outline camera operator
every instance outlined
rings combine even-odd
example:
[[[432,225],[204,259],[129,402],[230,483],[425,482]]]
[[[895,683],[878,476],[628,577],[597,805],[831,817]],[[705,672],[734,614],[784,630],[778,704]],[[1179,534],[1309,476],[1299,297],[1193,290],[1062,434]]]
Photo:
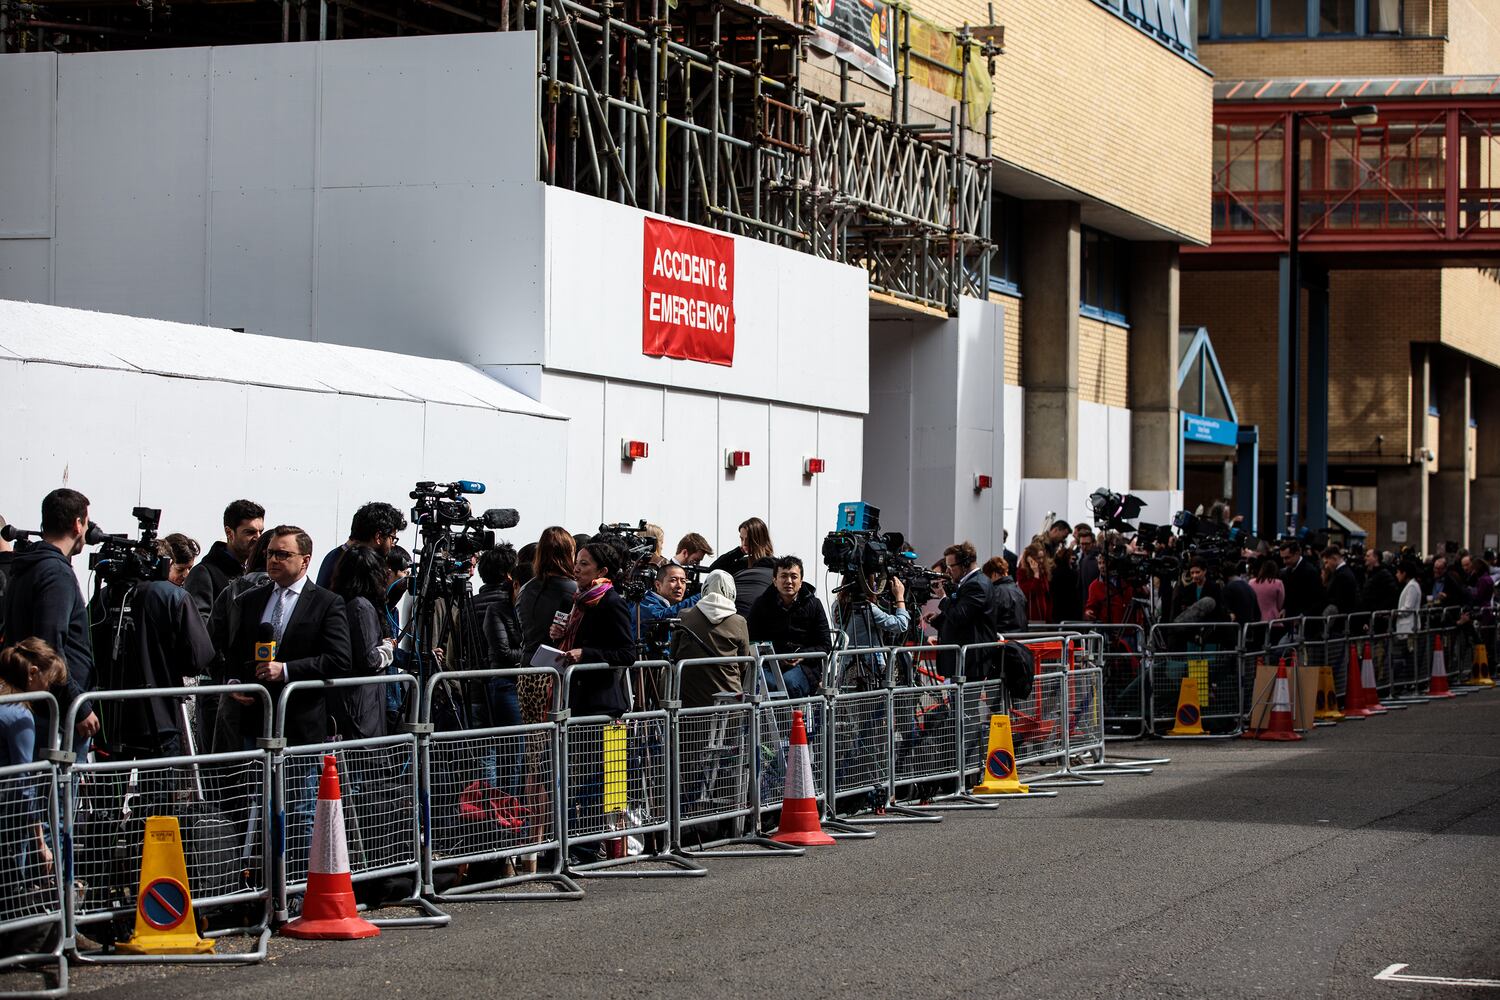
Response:
[[[1133,624],[1132,614],[1135,591],[1133,585],[1122,577],[1114,559],[1108,554],[1102,551],[1097,554],[1099,576],[1090,583],[1084,614],[1086,620],[1105,625]]]
[[[197,541],[184,534],[175,532],[158,539],[156,546],[158,555],[169,562],[167,581],[175,586],[183,587],[187,578],[200,552],[200,547]]]
[[[634,610],[635,633],[637,644],[646,643],[652,636],[652,631],[655,626],[670,619],[680,618],[684,612],[697,604],[702,595],[686,596],[688,582],[685,568],[675,563],[667,563],[659,569],[651,590],[646,592]]]
[[[887,611],[875,600],[864,600],[864,594],[875,596],[880,582],[875,574],[870,574],[862,587],[858,579],[846,576],[838,589],[834,608],[833,625],[845,634],[850,648],[885,646],[899,643],[910,627],[911,617],[906,606],[906,588],[900,578],[893,575],[888,578],[888,591],[893,610]]]
[[[683,568],[700,566],[704,558],[713,555],[714,551],[704,536],[695,532],[690,532],[682,537],[677,544],[675,556],[672,561]]]
[[[15,643],[27,638],[40,638],[62,656],[67,669],[67,684],[54,692],[64,716],[70,705],[94,686],[94,664],[88,629],[87,605],[70,561],[82,551],[88,527],[88,498],[76,491],[64,488],[50,491],[41,503],[41,540],[14,556],[12,576],[6,595],[6,643]],[[93,711],[83,711],[76,725],[76,735],[84,742],[76,748],[81,758],[88,751],[88,740],[99,731],[99,719]]]
[[[406,518],[396,507],[384,502],[369,502],[357,509],[351,521],[350,536],[344,544],[329,551],[318,568],[315,583],[322,588],[330,588],[338,559],[346,549],[356,547],[373,547],[384,557],[388,555],[398,542],[400,532],[406,529],[408,525]]]
[[[252,501],[242,499],[231,502],[225,509],[222,518],[225,538],[214,542],[198,564],[188,572],[184,586],[193,600],[200,617],[207,623],[211,615],[215,601],[229,583],[242,574],[263,531],[264,508]]]
[[[988,579],[979,570],[976,552],[972,544],[966,541],[948,546],[944,552],[944,568],[950,583],[943,586],[944,595],[939,604],[939,612],[926,619],[937,631],[939,645],[963,645],[992,642],[996,639],[993,589]],[[940,655],[938,664],[939,674],[948,679],[956,678],[960,666],[957,652],[949,651]],[[982,678],[988,674],[991,658],[982,656],[962,665],[968,678]]]
[[[803,562],[797,556],[785,556],[776,560],[774,584],[757,599],[748,617],[750,640],[754,642],[770,642],[777,654],[831,653],[830,633],[826,613],[811,584],[804,581]],[[814,694],[821,686],[822,662],[804,664],[801,658],[785,662],[782,673],[788,697],[795,698]]]

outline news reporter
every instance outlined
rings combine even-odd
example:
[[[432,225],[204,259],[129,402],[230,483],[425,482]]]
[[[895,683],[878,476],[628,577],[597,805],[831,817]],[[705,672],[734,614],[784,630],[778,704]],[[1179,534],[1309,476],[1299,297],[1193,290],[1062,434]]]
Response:
[[[574,563],[574,579],[577,589],[567,623],[553,625],[549,634],[564,652],[566,664],[607,664],[620,669],[633,664],[635,649],[628,606],[614,587],[614,578],[622,570],[623,556],[610,542],[592,541],[580,548]],[[628,710],[629,704],[623,669],[592,671],[575,674],[571,682],[569,707],[574,714],[618,716]]]

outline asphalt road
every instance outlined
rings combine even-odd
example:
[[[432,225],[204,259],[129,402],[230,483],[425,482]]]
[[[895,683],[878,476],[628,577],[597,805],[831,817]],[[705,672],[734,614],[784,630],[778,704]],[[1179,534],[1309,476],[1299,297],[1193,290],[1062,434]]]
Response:
[[[378,940],[354,943],[272,942],[272,959],[257,967],[217,970],[77,971],[75,993],[107,989],[120,1000],[279,998],[598,997],[1068,997],[1497,997],[1500,989],[1377,982],[1372,977],[1393,963],[1406,963],[1405,974],[1500,979],[1500,691],[1316,731],[1304,744],[1282,745],[1240,741],[1165,745],[1174,761],[1149,776],[1114,776],[1104,787],[1071,789],[1056,799],[1004,803],[998,813],[950,814],[940,825],[882,826],[877,839],[822,849],[801,858],[714,861],[706,879],[593,880],[581,902],[454,905],[452,926],[440,931],[388,931]],[[1164,749],[1158,745],[1113,747],[1125,753]]]

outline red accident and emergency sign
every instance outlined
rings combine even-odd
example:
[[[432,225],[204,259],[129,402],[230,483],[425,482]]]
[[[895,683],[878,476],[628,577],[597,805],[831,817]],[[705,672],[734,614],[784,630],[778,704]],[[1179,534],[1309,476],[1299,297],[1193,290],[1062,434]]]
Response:
[[[649,218],[644,220],[643,297],[643,352],[647,354],[731,366],[734,352],[734,243],[731,237],[688,226]]]

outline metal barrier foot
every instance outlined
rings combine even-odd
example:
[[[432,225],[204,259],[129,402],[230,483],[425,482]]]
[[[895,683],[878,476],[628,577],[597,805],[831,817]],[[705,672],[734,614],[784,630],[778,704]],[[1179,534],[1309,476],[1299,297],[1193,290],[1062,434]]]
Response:
[[[188,965],[211,964],[219,965],[255,963],[266,959],[271,931],[267,922],[254,927],[218,929],[202,936],[216,940],[239,937],[252,937],[256,940],[253,949],[243,952],[216,952],[188,955],[149,954],[141,955],[112,951],[83,952],[76,949],[76,941],[70,942],[73,958],[81,964],[96,965],[154,965],[183,964]]]
[[[824,817],[821,822],[824,832],[836,840],[866,840],[876,838],[877,832],[873,830],[869,830],[839,818],[830,815]]]
[[[1100,786],[1106,784],[1102,779],[1090,778],[1066,765],[1056,771],[1033,778],[1022,778],[1024,784],[1031,788],[1054,788]]]
[[[689,857],[675,852],[647,855],[637,855],[591,862],[582,865],[566,864],[565,873],[576,878],[624,877],[629,878],[699,877],[708,875],[708,870]],[[633,867],[645,864],[660,864],[668,867],[642,870]]]
[[[858,825],[897,823],[941,823],[944,817],[895,803],[885,805],[883,812],[851,817],[845,817],[847,821]]]
[[[801,857],[807,852],[804,847],[777,842],[762,834],[730,838],[705,843],[694,850],[679,846],[676,852],[685,857],[707,859],[730,858]]]
[[[374,908],[361,903],[357,908],[359,912],[364,913],[389,909],[401,909],[408,908],[420,911],[420,916],[406,917],[368,918],[368,922],[382,928],[437,928],[446,927],[451,921],[451,915],[442,910],[431,900],[419,895],[396,902],[377,904]]]
[[[0,998],[7,1000],[18,1000],[22,998],[52,998],[65,996],[69,991],[69,973],[65,948],[68,943],[61,941],[61,924],[59,923],[59,941],[51,952],[7,956],[0,960],[0,972],[41,976],[44,983],[51,981],[53,985],[36,988],[0,992]]]
[[[992,811],[998,809],[998,803],[990,799],[978,797],[966,791],[960,791],[953,793],[949,793],[923,805],[923,809],[958,811]]]
[[[583,888],[565,873],[559,871],[530,873],[469,885],[457,886],[442,893],[428,892],[430,898],[450,902],[500,902],[567,901],[581,899],[585,894]],[[542,885],[556,887],[554,891],[502,891],[525,885]]]

